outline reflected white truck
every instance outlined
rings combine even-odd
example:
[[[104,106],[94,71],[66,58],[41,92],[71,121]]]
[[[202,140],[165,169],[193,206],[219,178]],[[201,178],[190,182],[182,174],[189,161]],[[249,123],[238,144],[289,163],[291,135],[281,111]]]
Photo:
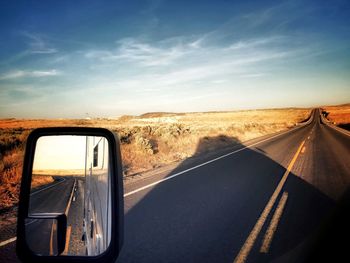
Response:
[[[107,139],[103,137],[87,136],[86,141],[85,179],[84,200],[84,220],[83,224],[84,228],[84,237],[86,249],[86,254],[90,256],[98,255],[104,252],[108,247],[111,237],[111,188],[109,171],[108,144]]]

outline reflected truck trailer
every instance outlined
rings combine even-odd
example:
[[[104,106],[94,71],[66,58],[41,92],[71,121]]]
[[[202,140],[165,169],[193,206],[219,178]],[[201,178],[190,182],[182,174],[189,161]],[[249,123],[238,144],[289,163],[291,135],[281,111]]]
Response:
[[[86,150],[85,173],[84,206],[84,217],[83,221],[86,252],[87,255],[92,256],[101,254],[107,249],[110,242],[111,226],[111,186],[108,165],[109,158],[108,157],[108,142],[106,138],[93,136],[86,136]]]

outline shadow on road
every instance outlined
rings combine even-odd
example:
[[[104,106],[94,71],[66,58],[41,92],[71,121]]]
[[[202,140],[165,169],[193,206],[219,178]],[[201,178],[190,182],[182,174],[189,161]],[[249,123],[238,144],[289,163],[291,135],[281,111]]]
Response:
[[[117,262],[219,262],[232,263],[258,219],[285,172],[285,168],[265,155],[263,151],[245,149],[245,150],[202,166],[132,195],[125,197],[125,240],[123,250]],[[289,195],[282,217],[278,226],[268,254],[263,254],[259,252],[263,237],[280,198],[278,198],[257,239],[249,257],[249,262],[269,262],[284,256],[291,258],[299,256],[305,243],[317,228],[322,220],[327,216],[335,205],[334,201],[318,190],[291,172],[280,194],[287,191]],[[196,153],[201,153],[205,150],[212,149],[221,142],[230,143],[232,147],[221,152],[220,155],[245,147],[236,138],[232,138],[222,135],[215,137],[206,137],[200,140]],[[210,153],[201,157],[186,159],[167,175],[157,175],[153,177],[153,181],[168,177],[214,158]]]
[[[124,246],[118,262],[219,262],[230,263],[234,260],[286,170],[283,166],[268,157],[263,149],[246,149],[240,152],[204,165],[155,186],[125,197],[125,237]],[[310,238],[335,207],[335,202],[317,189],[294,174],[290,173],[288,179],[262,229],[248,258],[248,262],[300,262],[300,255],[304,255],[309,244]],[[165,178],[228,153],[244,147],[237,139],[224,136],[206,137],[200,140],[195,157],[186,159],[169,173],[156,175],[140,181],[141,186],[156,180]],[[287,203],[267,255],[259,252],[262,241],[278,202],[283,192],[288,192]],[[17,262],[14,252],[15,242],[0,249],[1,261]],[[338,228],[338,232],[343,230]]]

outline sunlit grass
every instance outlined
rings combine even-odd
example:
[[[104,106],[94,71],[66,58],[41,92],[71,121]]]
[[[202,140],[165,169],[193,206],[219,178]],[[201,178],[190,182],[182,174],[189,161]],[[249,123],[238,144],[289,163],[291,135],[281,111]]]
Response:
[[[121,141],[121,147],[124,176],[142,172],[178,161],[206,152],[213,152],[224,147],[232,146],[250,139],[287,129],[306,119],[310,113],[310,109],[275,109],[273,110],[257,110],[225,112],[189,113],[151,113],[139,116],[125,116],[113,119],[71,120],[64,119],[54,120],[24,120],[10,119],[0,120],[0,199],[1,203],[0,210],[12,206],[18,202],[19,188],[22,171],[23,156],[26,139],[31,130],[38,127],[75,126],[104,127],[117,132]],[[36,176],[32,187],[36,187],[53,181],[52,176]]]

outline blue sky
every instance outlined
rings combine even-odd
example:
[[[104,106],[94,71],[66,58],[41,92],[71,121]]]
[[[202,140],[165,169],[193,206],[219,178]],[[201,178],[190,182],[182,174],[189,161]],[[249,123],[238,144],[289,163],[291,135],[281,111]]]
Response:
[[[21,118],[53,118],[114,117],[126,114],[137,114],[153,111],[169,111],[173,112],[227,110],[282,107],[309,107],[328,104],[350,103],[350,3],[346,1],[146,1],[49,1],[1,1],[0,9],[0,118],[14,117]]]

